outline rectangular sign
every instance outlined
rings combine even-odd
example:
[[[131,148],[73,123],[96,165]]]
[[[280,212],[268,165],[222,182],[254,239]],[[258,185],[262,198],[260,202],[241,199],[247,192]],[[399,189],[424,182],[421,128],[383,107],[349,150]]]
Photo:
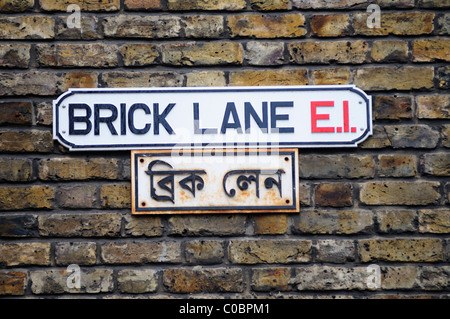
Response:
[[[179,152],[174,150],[131,151],[132,191],[132,214],[169,214],[192,213],[217,213],[232,212],[237,213],[260,212],[299,212],[298,183],[298,149],[262,150],[240,149],[238,150],[228,150],[219,153],[212,150],[195,150]]]
[[[354,147],[372,134],[372,122],[371,97],[351,84],[332,86],[239,87],[177,88],[133,88],[71,89],[53,102],[53,134],[55,139],[72,150],[122,150],[176,148],[180,149],[254,147]]]

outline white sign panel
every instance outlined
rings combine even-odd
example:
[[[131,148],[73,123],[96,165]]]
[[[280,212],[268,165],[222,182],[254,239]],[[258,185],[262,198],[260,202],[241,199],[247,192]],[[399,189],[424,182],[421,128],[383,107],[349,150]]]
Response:
[[[354,147],[372,134],[371,97],[352,85],[336,86],[237,87],[179,88],[71,89],[54,101],[54,113],[53,130],[54,138],[72,150],[127,150],[173,148],[256,147]]]

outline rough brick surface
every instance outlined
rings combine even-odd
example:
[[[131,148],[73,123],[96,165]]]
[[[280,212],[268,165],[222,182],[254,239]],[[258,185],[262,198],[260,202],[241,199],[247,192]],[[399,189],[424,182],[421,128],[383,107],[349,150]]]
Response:
[[[168,299],[213,298],[348,299],[371,298],[449,298],[450,256],[450,157],[450,111],[449,0],[441,0],[75,0],[0,0],[0,297],[29,299],[42,298]],[[295,85],[354,85],[372,97],[372,135],[356,147],[299,148],[298,180],[299,213],[262,212],[257,214],[240,212],[209,214],[131,215],[133,178],[129,151],[70,151],[53,139],[53,101],[72,88],[289,86]],[[310,130],[309,109],[305,110],[304,129]],[[379,27],[375,13],[369,4],[380,6]],[[71,287],[80,274],[80,287]],[[317,98],[326,98],[318,91]]]

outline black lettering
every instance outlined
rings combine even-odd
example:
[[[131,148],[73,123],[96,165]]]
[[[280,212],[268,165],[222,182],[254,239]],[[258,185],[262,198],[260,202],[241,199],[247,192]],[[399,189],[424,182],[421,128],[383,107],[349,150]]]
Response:
[[[112,135],[118,135],[112,123],[114,121],[117,119],[118,113],[117,109],[114,105],[110,104],[95,104],[94,107],[94,135],[99,135],[100,133],[100,123],[106,123],[106,124]],[[112,114],[108,117],[100,117],[100,110],[110,110]]]
[[[230,128],[237,129],[238,133],[242,133],[242,129],[241,125],[236,109],[235,104],[232,102],[228,102],[226,108],[221,128],[221,133],[224,134],[226,133],[226,129]],[[230,115],[234,116],[233,117],[234,122],[230,123],[229,121],[230,119]]]
[[[165,119],[169,113],[173,108],[176,104],[174,103],[170,103],[164,110],[160,115],[159,112],[159,104],[154,102],[153,107],[154,128],[154,133],[155,135],[159,135],[159,125],[162,124],[163,126],[169,134],[175,134],[172,128],[169,124]]]
[[[90,120],[89,120],[92,114],[91,108],[86,104],[69,104],[69,135],[86,135],[90,132],[92,128],[92,124]],[[84,116],[76,116],[74,115],[75,111],[75,109],[82,109],[86,111],[86,115]],[[87,128],[83,129],[75,129],[75,122],[81,123],[85,123]]]
[[[295,132],[293,127],[289,127],[279,128],[277,126],[277,121],[282,120],[289,120],[289,115],[287,114],[277,114],[277,108],[280,107],[293,107],[293,102],[291,101],[287,101],[289,102],[271,102],[271,130],[272,132],[285,133],[291,133]]]
[[[121,108],[120,112],[121,128],[121,135],[126,135],[126,104],[124,103],[122,103],[120,104]]]
[[[217,134],[217,129],[215,128],[200,128],[199,125],[199,103],[193,103],[194,110],[193,108],[194,116],[194,134]]]
[[[147,114],[151,114],[151,112],[149,108],[146,104],[140,103],[136,103],[131,106],[128,112],[128,125],[130,129],[130,131],[134,134],[145,134],[149,131],[151,127],[151,123],[148,123],[141,129],[136,128],[134,124],[134,113],[137,109],[141,109],[142,110]]]
[[[250,102],[245,102],[244,106],[245,124],[245,131],[246,133],[250,133],[250,116],[254,119],[256,123],[263,133],[267,133],[268,131],[268,113],[267,102],[262,102],[262,110],[263,120],[261,120],[261,119],[256,112]]]

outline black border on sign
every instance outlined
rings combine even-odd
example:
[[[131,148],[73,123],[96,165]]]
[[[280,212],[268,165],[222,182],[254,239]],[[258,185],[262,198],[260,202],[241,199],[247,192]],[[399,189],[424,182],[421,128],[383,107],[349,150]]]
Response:
[[[67,146],[72,150],[130,150],[152,148],[152,149],[163,148],[171,148],[175,146],[182,148],[187,147],[195,148],[200,146],[219,147],[232,146],[227,143],[186,143],[182,144],[178,143],[162,144],[127,144],[91,145],[77,145],[67,141],[59,132],[59,107],[64,100],[66,98],[77,93],[100,94],[125,93],[185,93],[208,92],[256,92],[261,91],[265,92],[284,91],[319,91],[342,90],[348,90],[361,96],[366,103],[367,123],[367,127],[363,134],[351,141],[315,142],[282,142],[278,143],[270,142],[264,143],[265,147],[308,147],[331,146],[337,147],[342,146],[356,146],[358,142],[365,139],[370,134],[372,126],[371,102],[371,98],[362,91],[353,85],[340,85],[336,86],[330,86],[274,87],[245,87],[230,87],[206,89],[192,88],[153,88],[94,89],[71,89],[60,97],[55,105],[54,110],[56,115],[54,118],[54,134],[61,143]],[[244,143],[233,143],[233,147],[245,147],[250,148],[259,146],[259,142],[246,142]]]
[[[291,150],[287,151],[279,150],[278,155],[291,156],[292,174],[292,199],[293,197],[292,205],[257,206],[207,206],[201,207],[202,206],[165,207],[157,207],[139,208],[137,195],[138,193],[138,175],[134,173],[134,191],[135,195],[134,206],[134,210],[137,214],[146,212],[171,211],[178,211],[182,212],[189,211],[212,211],[210,212],[220,211],[261,210],[297,210],[297,204],[296,173],[295,175],[296,170],[295,151]],[[151,152],[145,153],[145,151],[141,151],[144,153],[134,153],[134,169],[136,170],[138,166],[137,159],[138,161],[138,156],[145,156],[149,157],[154,156],[171,156],[171,151]],[[261,153],[257,150],[234,150],[233,156],[236,155],[252,155]],[[191,156],[194,153],[190,152]]]

